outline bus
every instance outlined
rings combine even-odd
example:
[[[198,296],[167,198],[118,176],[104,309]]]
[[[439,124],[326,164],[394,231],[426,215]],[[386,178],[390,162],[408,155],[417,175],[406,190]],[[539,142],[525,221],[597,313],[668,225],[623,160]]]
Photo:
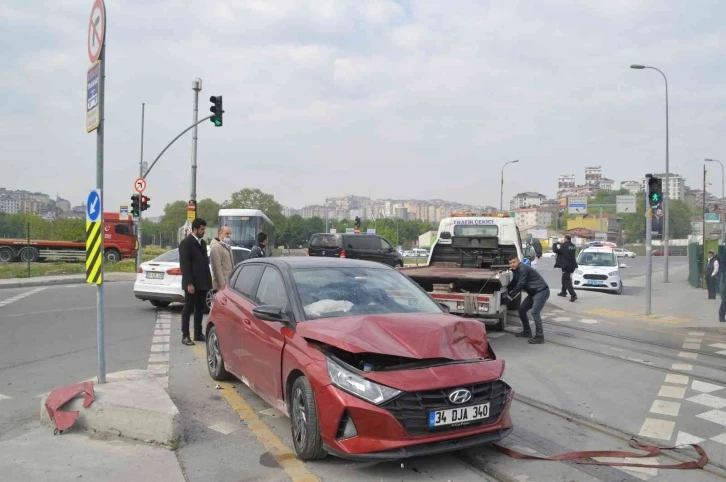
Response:
[[[231,228],[233,245],[252,249],[256,243],[257,235],[261,232],[267,233],[268,239],[268,256],[270,256],[275,246],[275,228],[272,222],[261,210],[253,209],[220,209],[218,216],[218,225],[220,228],[225,225]]]

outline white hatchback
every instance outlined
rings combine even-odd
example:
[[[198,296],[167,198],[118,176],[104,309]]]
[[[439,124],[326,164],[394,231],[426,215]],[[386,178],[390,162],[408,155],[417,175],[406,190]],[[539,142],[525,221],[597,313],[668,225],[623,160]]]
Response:
[[[624,264],[620,264],[616,255],[612,248],[602,247],[590,247],[582,250],[578,259],[578,263],[579,267],[574,272],[572,277],[574,288],[579,289],[589,289],[610,291],[620,295],[623,291],[623,285],[620,273],[620,269],[628,267]]]
[[[134,286],[134,294],[136,298],[147,301],[157,308],[167,307],[173,302],[184,303],[184,293],[181,282],[182,276],[180,266],[178,249],[173,249],[150,261],[142,263],[137,270],[137,276]],[[232,247],[232,251],[235,265],[249,258],[250,250],[242,247]],[[214,293],[210,290],[207,295],[207,310],[211,309]]]

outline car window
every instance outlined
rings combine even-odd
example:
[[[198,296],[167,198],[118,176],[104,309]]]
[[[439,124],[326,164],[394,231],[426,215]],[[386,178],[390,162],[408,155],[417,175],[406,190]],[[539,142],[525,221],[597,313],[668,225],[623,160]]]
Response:
[[[280,273],[275,269],[271,267],[267,267],[264,272],[260,281],[255,298],[255,302],[259,305],[272,305],[282,307],[284,312],[288,310],[288,300],[284,283]]]
[[[371,250],[378,250],[380,245],[377,237],[368,235],[356,235],[352,236],[348,236],[346,240],[346,245],[348,249]]]
[[[454,236],[482,236],[493,237],[498,236],[499,230],[498,225],[456,225],[454,228]],[[521,236],[517,227],[517,234],[521,244]]]
[[[442,313],[442,308],[408,278],[394,270],[375,268],[324,268],[294,269],[293,278],[299,294],[306,320],[347,316],[379,314],[412,313]]]
[[[131,235],[130,230],[128,225],[124,224],[116,224],[114,229],[116,234],[125,235]]]
[[[383,238],[379,238],[380,242],[380,249],[382,249],[384,251],[389,251],[393,249],[392,245],[385,239]]]
[[[249,258],[250,251],[245,249],[232,249],[233,261],[235,266],[239,263]]]
[[[317,248],[328,248],[330,249],[339,247],[339,237],[333,234],[315,234],[311,239],[310,243],[310,247]]]
[[[179,263],[179,253],[178,249],[173,249],[163,254],[158,257],[153,259],[151,262],[162,262]]]
[[[252,295],[254,287],[258,279],[264,268],[264,265],[254,264],[243,266],[243,267],[235,281],[234,290],[248,298],[252,299]]]
[[[582,251],[578,260],[578,264],[582,266],[616,266],[617,262],[615,254],[611,252],[592,252]]]

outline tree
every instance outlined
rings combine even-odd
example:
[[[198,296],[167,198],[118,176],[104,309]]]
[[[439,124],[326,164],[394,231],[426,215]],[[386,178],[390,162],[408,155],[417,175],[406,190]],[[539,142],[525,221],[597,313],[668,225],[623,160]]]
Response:
[[[223,208],[240,209],[259,209],[268,216],[275,226],[282,227],[284,220],[282,205],[274,199],[274,195],[262,192],[261,190],[253,188],[245,188],[231,194],[230,199],[221,204]]]
[[[209,227],[216,227],[218,224],[218,216],[220,208],[220,204],[210,198],[206,198],[198,202],[197,207],[197,216],[204,219]]]

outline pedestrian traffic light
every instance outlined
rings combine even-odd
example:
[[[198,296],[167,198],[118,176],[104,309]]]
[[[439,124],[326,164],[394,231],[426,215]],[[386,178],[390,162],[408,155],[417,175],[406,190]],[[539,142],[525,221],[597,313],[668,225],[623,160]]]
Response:
[[[132,216],[137,217],[139,217],[140,207],[140,194],[135,194],[131,196],[132,203],[131,204],[131,212]]]
[[[650,176],[648,180],[649,206],[654,207],[661,204],[663,195],[662,190],[662,179]]]
[[[148,203],[150,201],[150,197],[143,195],[141,195],[140,204],[140,208],[142,212],[146,210],[150,207]]]
[[[355,227],[356,227],[360,228],[361,224],[361,221],[359,217],[357,215],[355,218]]]
[[[218,127],[223,125],[223,112],[224,114],[223,105],[223,99],[221,95],[219,96],[211,96],[209,101],[213,104],[210,110],[213,114],[210,119],[214,124],[214,125]]]

